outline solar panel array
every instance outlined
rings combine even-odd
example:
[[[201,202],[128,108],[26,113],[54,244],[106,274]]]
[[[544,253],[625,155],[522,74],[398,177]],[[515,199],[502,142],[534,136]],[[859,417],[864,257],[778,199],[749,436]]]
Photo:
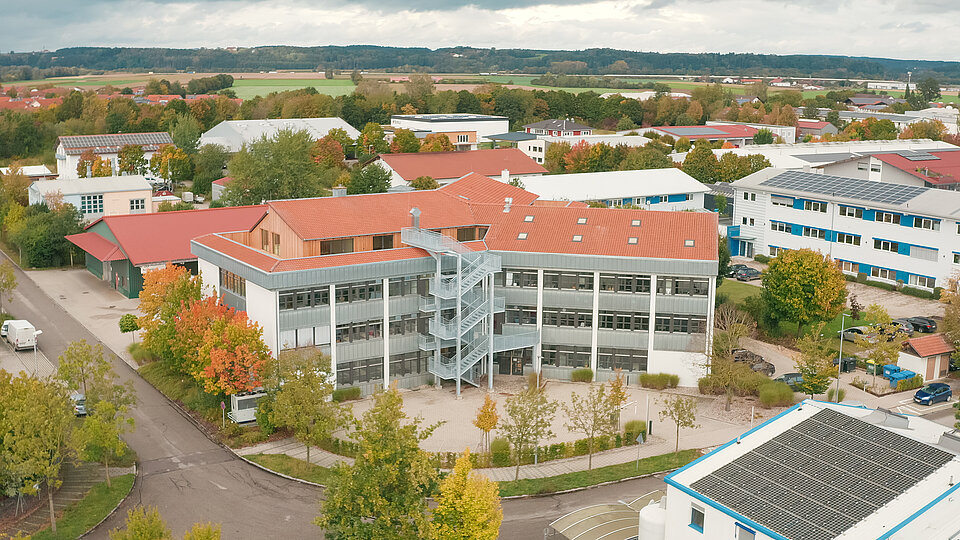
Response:
[[[939,160],[940,158],[934,155],[927,152],[921,151],[897,151],[896,154],[907,159],[911,161],[918,161]]]
[[[924,187],[888,183],[827,175],[792,170],[783,172],[760,183],[763,186],[781,188],[801,192],[896,205],[903,204],[927,191]]]
[[[838,536],[953,459],[955,455],[829,409],[823,410],[692,484],[691,488],[763,526],[792,540],[822,540]]]
[[[168,133],[163,132],[159,133],[138,133],[80,136],[62,136],[59,141],[63,144],[64,148],[77,148],[108,147],[121,146],[127,144],[148,145],[171,144],[172,140]]]
[[[728,135],[727,132],[715,128],[707,127],[670,127],[668,128],[660,128],[664,131],[681,136],[724,136]]]

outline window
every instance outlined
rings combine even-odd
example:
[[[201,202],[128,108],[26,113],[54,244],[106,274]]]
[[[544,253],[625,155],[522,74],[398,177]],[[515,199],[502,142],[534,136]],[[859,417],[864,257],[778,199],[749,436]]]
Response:
[[[913,228],[919,228],[931,230],[936,231],[940,231],[940,222],[941,221],[927,218],[915,217],[913,223]]]
[[[746,217],[742,217],[742,225],[747,225],[747,219]]]
[[[469,141],[469,136],[465,134],[458,134],[457,137],[457,143],[468,143]]]
[[[859,246],[860,244],[861,236],[857,235],[842,233],[838,233],[836,241],[839,243],[842,243]]]
[[[585,217],[581,217],[577,219],[577,224],[581,224],[580,225],[588,223],[587,222],[587,218]]]
[[[354,238],[343,238],[345,239],[329,240],[324,240],[320,242],[320,255],[328,255],[344,253],[350,253],[354,251]]]
[[[457,230],[457,241],[462,242],[473,241],[477,239],[476,236],[476,228],[461,228]]]
[[[532,215],[526,215],[524,219],[525,222],[533,222],[534,220],[534,216]]]
[[[664,203],[668,202],[668,196],[664,195],[660,195],[662,196],[657,196],[649,197],[648,199],[648,203],[653,204]]]
[[[82,214],[103,214],[103,195],[83,195],[81,198],[81,206],[80,210]]]
[[[813,211],[818,212],[825,213],[827,209],[827,203],[816,201],[804,201],[804,209],[808,211]]]
[[[789,224],[781,222],[771,222],[771,231],[790,233],[791,232],[791,228]]]
[[[136,212],[145,210],[145,199],[141,198],[139,199],[130,199],[129,204],[130,202],[130,212]]]
[[[898,243],[885,240],[875,239],[874,244],[874,248],[878,250],[888,251],[896,253],[899,247]]]
[[[355,283],[342,284],[335,286],[335,299],[337,303],[341,303],[382,299],[382,282],[378,281],[368,281]]]
[[[755,225],[755,221],[754,218],[749,218],[749,224],[750,226],[754,226]]]
[[[221,268],[220,271],[220,284],[221,288],[228,290],[242,297],[245,296],[245,279],[233,273]]]
[[[527,239],[528,233],[524,232],[522,232],[518,234],[517,239],[519,240],[523,240]]]
[[[793,198],[781,196],[773,195],[771,197],[771,203],[776,206],[793,207]]]
[[[910,246],[910,257],[921,259],[923,260],[936,262],[938,259],[938,249],[927,248],[918,246]]]
[[[845,261],[839,261],[839,265],[842,272],[855,274],[858,273],[858,264],[853,262]]]
[[[638,244],[638,237],[629,237],[627,241],[629,245],[630,244],[634,245]]]
[[[536,270],[504,269],[505,281],[504,286],[509,287],[536,288],[538,284],[538,276]]]
[[[909,284],[914,286],[931,289],[935,288],[935,278],[928,277],[915,275],[911,275],[909,278]]]
[[[771,257],[775,257],[779,255],[783,250],[784,249],[776,246],[769,246],[769,253]]]
[[[953,256],[953,263],[956,264],[960,264],[960,254],[956,253],[954,253]]]
[[[802,234],[803,236],[820,239],[825,239],[825,230],[808,227],[803,227]]]
[[[855,207],[841,205],[838,212],[841,216],[857,218],[858,219],[862,219],[863,215],[863,209]]]
[[[585,290],[592,290],[594,282],[593,277],[593,273],[571,273],[549,272],[544,272],[543,276],[544,280],[543,288],[548,289],[562,289]]]
[[[878,222],[890,223],[900,225],[901,215],[888,212],[881,212],[877,211],[875,219]]]
[[[752,193],[744,192],[743,197],[744,200],[755,201],[756,201],[756,193]]]
[[[650,280],[649,276],[639,275],[625,275],[601,274],[600,279],[600,290],[607,292],[630,293],[649,293],[650,289]]]
[[[686,239],[688,240],[684,240],[684,247],[695,247],[695,240],[691,239]]]
[[[598,367],[601,369],[608,369],[610,370],[621,369],[625,371],[647,371],[647,354],[645,350],[641,350],[610,348],[598,348]]]
[[[581,242],[583,237],[582,235],[575,235],[572,237],[572,241],[575,242]]]
[[[631,222],[631,226],[634,227],[639,227],[641,224],[641,220],[637,219],[633,219]],[[960,233],[960,224],[958,224],[958,233]]]
[[[276,256],[280,254],[280,235],[277,233],[272,233],[272,244],[273,252]]]
[[[896,276],[895,271],[889,269],[877,267],[871,267],[871,276],[882,279],[891,280],[895,280]]]
[[[735,540],[756,540],[756,532],[738,523],[736,525],[736,533]]]
[[[289,290],[280,291],[279,296],[279,308],[281,311],[299,309],[329,305],[329,287],[318,287],[311,289]]]
[[[336,339],[337,343],[347,343],[366,340],[377,339],[382,338],[382,319],[350,323],[336,326]],[[382,357],[378,362],[382,362]]]
[[[871,163],[870,166],[870,171],[873,172],[880,172],[881,170],[881,165],[878,163]]]
[[[391,235],[378,235],[373,237],[373,250],[392,249],[394,246],[394,237],[391,233]]]
[[[857,165],[857,170],[864,171],[868,170],[868,163],[866,162],[858,162]]]
[[[270,232],[264,229],[261,229],[261,249],[264,251],[269,251],[270,239]]]
[[[691,513],[690,522],[689,526],[702,533],[704,529],[704,524],[705,518],[704,511],[702,507],[695,505],[691,505]]]

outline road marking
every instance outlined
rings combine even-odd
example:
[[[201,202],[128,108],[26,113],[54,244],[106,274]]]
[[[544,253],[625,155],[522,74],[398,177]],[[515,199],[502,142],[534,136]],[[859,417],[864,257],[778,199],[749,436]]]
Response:
[[[227,491],[225,490],[229,489],[211,480],[210,482],[215,486],[221,490]]]
[[[943,402],[937,405],[925,406],[919,404],[910,399],[899,401],[901,405],[897,407],[900,412],[918,416],[922,416],[938,410],[948,408],[953,406],[953,402]]]

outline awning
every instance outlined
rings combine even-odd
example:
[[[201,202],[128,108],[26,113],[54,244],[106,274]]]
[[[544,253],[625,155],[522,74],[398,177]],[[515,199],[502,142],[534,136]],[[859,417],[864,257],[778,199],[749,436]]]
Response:
[[[570,540],[622,540],[637,539],[639,526],[639,510],[652,501],[658,501],[665,494],[661,491],[655,491],[636,499],[630,503],[619,502],[608,504],[601,504],[585,507],[570,513],[551,523],[549,527],[558,537]]]
[[[95,232],[86,232],[77,234],[65,236],[64,238],[74,244],[87,253],[103,262],[111,261],[122,260],[127,258],[118,246]]]
[[[734,240],[752,241],[756,240],[756,237],[743,236],[737,235],[736,235],[729,237]]]

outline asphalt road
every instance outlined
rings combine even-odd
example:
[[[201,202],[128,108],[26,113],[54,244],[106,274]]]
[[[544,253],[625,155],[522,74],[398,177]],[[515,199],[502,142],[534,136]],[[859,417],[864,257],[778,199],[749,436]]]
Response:
[[[141,477],[120,510],[88,537],[95,539],[107,539],[109,529],[122,526],[127,510],[139,504],[157,506],[177,539],[196,522],[221,522],[224,537],[233,539],[292,538],[319,538],[322,532],[310,522],[319,512],[319,489],[275,476],[246,463],[211,441],[175,409],[165,397],[138,376],[123,361],[111,354],[115,371],[121,379],[133,381],[139,402],[133,413],[137,428],[124,438],[140,457]],[[86,339],[90,344],[99,342],[82,325],[48,296],[17,267],[18,286],[10,303],[3,306],[19,318],[30,320],[43,334],[39,341],[41,349],[53,363],[71,341]]]

